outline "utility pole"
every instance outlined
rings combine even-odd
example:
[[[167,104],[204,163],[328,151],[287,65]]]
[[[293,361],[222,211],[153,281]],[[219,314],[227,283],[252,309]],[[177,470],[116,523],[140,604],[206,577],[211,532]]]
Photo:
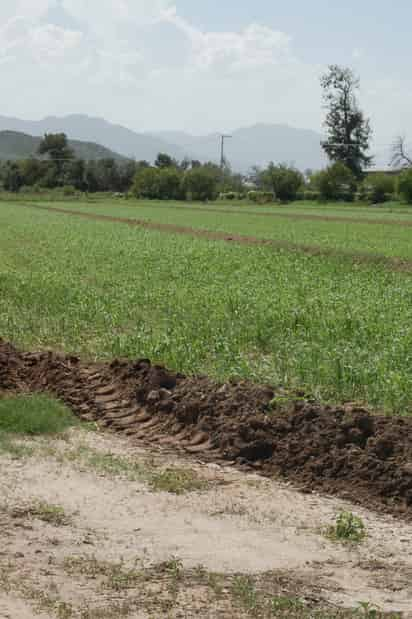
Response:
[[[224,150],[225,140],[228,139],[232,138],[232,136],[227,134],[222,134],[221,137],[221,158],[220,162],[221,170],[223,171],[225,165],[225,161]]]

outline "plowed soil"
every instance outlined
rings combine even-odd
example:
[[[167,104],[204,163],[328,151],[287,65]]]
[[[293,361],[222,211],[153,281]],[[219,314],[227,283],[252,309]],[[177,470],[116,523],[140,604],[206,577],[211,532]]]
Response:
[[[144,359],[133,362],[116,360],[106,364],[84,363],[79,358],[50,352],[24,353],[0,339],[0,393],[33,392],[51,392],[70,406],[81,418],[135,437],[144,443],[158,444],[212,461],[227,461],[243,467],[252,467],[264,475],[284,477],[308,491],[318,490],[408,518],[412,517],[412,420],[374,415],[363,408],[352,404],[336,407],[326,406],[297,397],[286,400],[288,406],[275,404],[285,398],[270,387],[239,380],[220,385],[206,377],[189,377],[171,372]]]

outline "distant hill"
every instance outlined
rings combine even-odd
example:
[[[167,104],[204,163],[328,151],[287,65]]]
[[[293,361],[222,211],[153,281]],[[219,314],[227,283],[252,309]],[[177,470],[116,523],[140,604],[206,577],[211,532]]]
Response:
[[[20,132],[35,136],[43,136],[45,132],[53,133],[64,132],[72,140],[79,140],[101,144],[106,147],[126,157],[136,158],[138,161],[143,159],[154,161],[159,152],[165,152],[179,159],[184,159],[185,153],[178,145],[168,143],[162,138],[135,132],[122,126],[110,123],[103,119],[91,117],[84,115],[72,115],[60,118],[51,116],[39,121],[30,121],[0,116],[0,130],[8,130]]]
[[[225,148],[226,157],[234,169],[245,171],[254,165],[264,166],[271,161],[275,163],[287,163],[292,164],[303,171],[309,168],[317,170],[325,166],[327,162],[320,144],[322,138],[320,133],[310,130],[293,128],[285,125],[258,124],[253,126],[236,130],[231,133],[232,138],[226,141]],[[219,159],[220,139],[220,134],[212,134],[204,136],[194,136],[183,132],[165,131],[154,134],[157,136],[177,144],[186,152],[196,153],[198,158],[202,160],[208,159],[216,161]]]
[[[164,131],[149,133],[138,133],[122,126],[111,123],[103,119],[80,115],[71,115],[59,118],[53,116],[37,121],[30,121],[0,116],[0,130],[16,131],[35,136],[42,136],[47,132],[65,132],[70,139],[96,143],[124,156],[154,161],[159,152],[165,152],[180,160],[187,157],[204,161],[219,161],[220,136],[216,133],[204,136],[194,136],[180,131]],[[253,165],[265,165],[270,161],[292,163],[302,171],[308,168],[319,169],[327,163],[320,145],[321,135],[311,130],[293,128],[285,125],[257,124],[257,125],[233,131],[232,138],[226,142],[226,155],[234,170],[245,172]]]
[[[38,156],[38,149],[42,138],[33,136],[20,132],[5,130],[7,131],[0,131],[0,160],[11,160],[24,158],[28,158],[32,156]],[[124,157],[98,144],[73,140],[69,140],[69,145],[75,153],[76,157],[88,160],[97,160],[107,158],[112,158],[116,160],[124,160]]]

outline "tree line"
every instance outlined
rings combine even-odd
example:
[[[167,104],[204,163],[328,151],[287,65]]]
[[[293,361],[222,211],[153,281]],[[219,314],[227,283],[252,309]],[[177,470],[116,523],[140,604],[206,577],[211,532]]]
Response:
[[[372,134],[371,123],[360,108],[357,95],[361,84],[351,69],[332,64],[321,78],[325,116],[326,137],[321,144],[329,160],[329,166],[322,171],[302,173],[291,165],[270,163],[265,169],[254,167],[247,176],[233,173],[228,165],[221,166],[188,159],[179,162],[165,153],[160,153],[153,165],[146,161],[103,159],[89,162],[76,158],[64,133],[46,134],[40,144],[38,153],[40,157],[2,163],[0,167],[0,179],[5,190],[17,192],[23,187],[48,188],[64,187],[69,191],[126,193],[138,198],[165,200],[213,200],[220,196],[226,199],[242,198],[246,197],[257,202],[278,200],[285,203],[296,199],[347,200],[357,199],[381,202],[399,195],[412,204],[412,156],[408,153],[404,137],[400,137],[395,141],[391,164],[400,171],[398,178],[385,174],[367,174],[374,160],[369,153]]]

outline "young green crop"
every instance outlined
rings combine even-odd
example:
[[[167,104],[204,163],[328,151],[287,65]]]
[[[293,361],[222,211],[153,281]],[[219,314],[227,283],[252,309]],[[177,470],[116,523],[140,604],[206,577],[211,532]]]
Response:
[[[384,222],[385,217],[376,215],[376,209],[370,213],[368,219],[376,220],[376,225],[360,221],[330,221],[321,219],[323,213],[300,210],[298,214],[316,215],[319,219],[294,219],[287,216],[298,213],[290,207],[275,208],[271,211],[279,216],[263,216],[245,207],[246,213],[233,212],[224,207],[204,207],[199,204],[197,209],[175,204],[153,205],[149,202],[126,201],[103,201],[95,203],[57,203],[52,206],[84,212],[171,224],[199,229],[249,236],[299,245],[319,247],[328,250],[371,254],[412,260],[412,227]],[[341,217],[348,207],[342,207],[341,211],[326,211],[324,216]],[[407,216],[394,215],[386,218],[392,220],[411,222],[412,218]],[[363,218],[352,212],[352,218]]]
[[[316,396],[339,401],[359,399],[391,411],[406,413],[412,409],[412,277],[375,266],[354,266],[350,260],[336,257],[317,257],[257,246],[249,247],[148,231],[120,224],[94,221],[2,204],[0,208],[0,335],[27,348],[51,347],[96,358],[129,357],[147,357],[187,373],[207,373],[222,380],[232,376],[302,388]]]

